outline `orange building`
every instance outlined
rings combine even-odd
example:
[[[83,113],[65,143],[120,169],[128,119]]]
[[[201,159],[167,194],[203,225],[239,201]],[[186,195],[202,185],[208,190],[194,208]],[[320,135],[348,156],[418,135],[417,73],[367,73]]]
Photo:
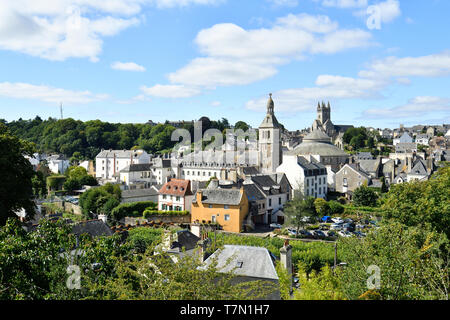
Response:
[[[209,222],[213,223],[217,223],[222,226],[223,230],[238,233],[242,231],[244,218],[249,214],[249,202],[243,188],[239,189],[217,189],[208,189],[198,190],[193,200],[191,208],[191,222],[193,223],[197,221],[201,223],[205,223]]]

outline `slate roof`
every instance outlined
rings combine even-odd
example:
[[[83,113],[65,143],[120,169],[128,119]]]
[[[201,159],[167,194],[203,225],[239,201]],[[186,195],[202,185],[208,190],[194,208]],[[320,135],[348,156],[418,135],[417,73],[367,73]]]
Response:
[[[297,147],[293,150],[286,153],[286,155],[306,155],[313,154],[311,155],[332,156],[347,156],[349,155],[331,143],[331,138],[322,131],[320,130],[314,130],[304,138],[302,143]]]
[[[377,172],[380,163],[378,159],[374,159],[372,160],[360,160],[358,161],[360,168],[361,169],[366,172],[368,173],[372,173]]]
[[[357,158],[361,160],[371,160],[373,159],[373,155],[369,152],[360,152],[357,154]]]
[[[421,175],[428,175],[427,167],[425,163],[422,159],[418,159],[414,164],[411,170],[408,174]]]
[[[141,197],[148,196],[155,196],[159,194],[159,192],[152,188],[147,188],[145,189],[138,189],[126,190],[122,190],[122,198],[126,199],[127,198]]]
[[[97,156],[97,158],[114,158],[114,154],[117,159],[122,158],[130,159],[131,157],[136,158],[140,156],[144,153],[143,151],[125,150],[102,150]]]
[[[170,168],[171,166],[171,161],[172,160],[168,159],[157,158],[152,160],[154,167],[161,168]]]
[[[202,193],[202,203],[209,204],[232,205],[239,205],[241,201],[243,195],[241,193],[239,189],[206,189],[197,191]],[[194,197],[193,202],[194,204],[196,201],[196,197]]]
[[[252,277],[257,278],[279,280],[278,276],[274,266],[274,261],[267,248],[258,247],[235,245],[224,245],[224,248],[218,250],[205,260],[205,268],[216,260],[217,262],[217,268],[219,272],[229,272],[233,270],[233,274],[240,276]]]
[[[175,179],[171,179],[171,180],[164,184],[159,191],[160,194],[169,195],[179,196],[183,196],[192,195],[192,193],[189,180]]]
[[[395,151],[398,152],[405,152],[415,150],[417,149],[417,143],[398,143],[395,147]]]
[[[197,242],[201,240],[201,239],[188,230],[179,230],[181,231],[177,231],[177,235],[178,239],[177,240],[172,242],[171,247],[171,249],[180,248],[180,249],[184,248],[186,250],[191,250],[197,247]]]
[[[325,166],[319,162],[315,161],[309,161],[305,158],[301,156],[297,158],[297,162],[299,166],[300,166],[304,169],[305,173],[306,176],[317,175],[322,175],[327,174],[327,170]]]
[[[257,168],[252,166],[248,167],[242,167],[243,174],[246,175],[254,175],[259,174],[259,172]]]
[[[259,187],[259,189],[267,195],[270,195],[279,194],[281,189],[279,185],[274,181],[270,175],[256,175],[258,176],[254,176],[250,177],[251,181]]]
[[[266,198],[265,194],[258,189],[254,184],[244,184],[243,186],[246,194],[249,201],[256,201],[263,200]]]
[[[88,234],[94,237],[103,236],[109,236],[113,235],[113,233],[109,226],[99,219],[95,219],[97,220],[90,220],[81,222],[74,225],[73,225],[72,229],[72,233],[78,235],[84,234]]]
[[[146,163],[142,164],[131,164],[127,166],[119,172],[134,172],[149,171],[152,169],[153,165],[150,163]]]

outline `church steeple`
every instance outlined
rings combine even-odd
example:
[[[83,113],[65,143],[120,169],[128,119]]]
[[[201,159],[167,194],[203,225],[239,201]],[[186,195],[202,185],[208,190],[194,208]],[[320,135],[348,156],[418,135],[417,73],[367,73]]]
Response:
[[[272,93],[269,93],[269,98],[267,104],[267,114],[269,114],[273,116],[274,114],[274,103],[272,97]]]

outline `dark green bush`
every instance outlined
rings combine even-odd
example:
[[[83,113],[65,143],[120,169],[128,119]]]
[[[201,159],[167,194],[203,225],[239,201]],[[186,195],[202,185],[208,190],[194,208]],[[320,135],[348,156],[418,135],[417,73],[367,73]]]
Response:
[[[125,217],[142,217],[145,210],[149,208],[153,208],[154,211],[157,207],[157,204],[151,201],[144,201],[140,202],[124,203],[118,206],[111,211],[111,215],[114,220],[118,221]]]

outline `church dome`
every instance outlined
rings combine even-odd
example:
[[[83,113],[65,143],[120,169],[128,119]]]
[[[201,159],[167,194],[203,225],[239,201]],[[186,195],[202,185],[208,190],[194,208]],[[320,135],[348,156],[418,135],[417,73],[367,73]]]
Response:
[[[327,134],[320,130],[314,130],[304,138],[302,143],[298,147],[291,151],[286,154],[289,155],[309,155],[332,156],[347,156],[349,155],[331,143],[331,138]]]
[[[314,130],[306,136],[304,137],[303,142],[314,142],[331,143],[331,139],[326,133],[321,130]]]

